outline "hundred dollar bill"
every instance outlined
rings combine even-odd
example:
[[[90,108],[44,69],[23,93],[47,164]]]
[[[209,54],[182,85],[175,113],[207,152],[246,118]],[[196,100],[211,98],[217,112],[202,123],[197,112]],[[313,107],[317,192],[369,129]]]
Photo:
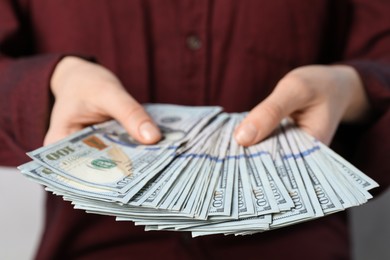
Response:
[[[235,168],[235,160],[231,156],[235,154],[236,147],[235,146],[235,141],[231,139],[230,145],[227,151],[228,155],[223,162],[222,170],[217,182],[218,184],[215,189],[213,194],[212,201],[209,209],[208,216],[231,216],[231,210],[233,198],[234,179],[235,173],[236,175]]]
[[[238,164],[238,207],[239,205],[238,212],[239,218],[246,218],[251,216],[255,216],[255,210],[250,181],[246,166],[244,151],[242,147],[239,147]]]
[[[187,214],[195,215],[197,210],[197,204],[201,195],[203,186],[206,179],[206,175],[205,173],[210,170],[206,158],[203,163],[200,166],[199,170],[197,172],[193,172],[196,174],[196,178],[194,183],[191,187],[191,191],[189,195],[185,200],[185,202],[182,207],[182,211],[186,213]]]
[[[210,181],[208,185],[207,191],[204,198],[200,216],[201,218],[208,217],[208,213],[210,212],[210,206],[217,184],[218,178],[222,175],[223,171],[223,164],[227,155],[229,145],[229,141],[231,141],[236,121],[234,120],[229,120],[222,128],[217,136],[218,136],[213,152],[210,159],[213,161],[213,168],[210,172],[208,177]]]
[[[367,191],[379,186],[377,182],[362,172],[357,168],[338,154],[325,145],[309,135],[302,131],[298,131],[302,141],[304,139],[309,140],[317,145],[319,150],[320,148],[323,155],[322,160],[327,154],[328,159],[332,159],[330,163],[333,164],[338,165],[338,167],[342,168],[344,172],[351,176],[355,181],[353,181]]]
[[[136,189],[141,189],[154,175],[158,173],[174,158],[172,155],[179,145],[192,135],[196,135],[195,130],[200,131],[205,124],[221,110],[217,107],[207,107],[200,109],[182,108],[166,105],[151,105],[146,107],[146,111],[151,115],[162,131],[164,136],[162,142],[151,146],[141,145],[134,141],[117,122],[111,121],[100,125],[87,128],[57,143],[36,150],[27,154],[39,163],[66,177],[88,185],[106,188],[121,192],[126,192],[141,181],[145,182]],[[138,192],[134,189],[133,193]]]
[[[294,205],[294,204],[286,188],[283,184],[281,180],[276,171],[272,158],[270,154],[271,148],[268,152],[266,149],[267,145],[256,145],[251,148],[257,151],[258,156],[254,156],[253,159],[257,165],[263,164],[263,168],[265,171],[269,180],[270,186],[272,190],[275,200],[276,198],[277,205],[280,211],[285,211],[291,209]],[[265,142],[269,142],[269,140]]]
[[[143,187],[141,194],[137,193],[135,197],[129,202],[130,205],[147,207],[156,208],[164,194],[169,191],[171,185],[177,177],[186,167],[189,161],[179,160],[176,159],[165,168],[158,176],[158,177],[150,181],[149,181],[147,185]]]
[[[333,163],[329,159],[323,151],[327,148],[324,146],[320,146],[320,142],[317,141],[312,138],[308,138],[308,136],[301,131],[296,133],[300,136],[300,143],[307,148],[307,151],[310,151],[310,157],[324,174],[324,175],[337,195],[337,197],[344,209],[364,203],[366,200],[365,196],[361,192],[357,192],[356,186],[352,184],[353,181],[348,180],[341,170]]]
[[[258,156],[253,148],[248,148],[245,156],[245,160],[247,167],[247,173],[249,176],[252,189],[252,200],[254,201],[255,209],[258,215],[263,215],[271,213],[280,212],[272,190],[267,176],[266,171],[262,163],[254,160],[254,157]],[[241,163],[245,162],[241,159]]]
[[[191,159],[187,158],[177,158],[177,160],[188,160],[186,167],[180,173],[169,190],[162,196],[161,200],[158,205],[158,208],[163,209],[172,210],[176,210],[173,208],[177,208],[177,211],[181,209],[182,204],[188,196],[189,189],[190,189],[197,175],[197,171],[199,171],[200,167],[203,163],[204,158]]]
[[[329,157],[330,158],[334,160],[335,164],[354,180],[354,184],[355,183],[367,191],[379,186],[379,184],[371,178],[363,173],[358,169],[357,168],[330,149],[328,148],[324,145],[320,143],[318,144],[321,148]],[[367,197],[371,199],[371,196]]]
[[[294,140],[289,141],[287,137],[287,132],[291,130],[291,125],[286,125],[282,124],[280,127],[282,134],[279,135],[278,138],[282,147],[283,153],[284,151],[283,159],[288,161],[291,168],[294,171],[299,175],[303,182],[305,187],[305,190],[308,195],[315,215],[314,217],[320,217],[324,215],[320,204],[317,197],[315,190],[311,181],[308,173],[299,150],[296,146]]]
[[[204,181],[206,177],[205,173],[209,170],[210,156],[208,156],[204,146],[200,149],[196,148],[196,149],[184,153],[179,155],[178,159],[185,159],[190,160],[190,164],[187,168],[181,175],[175,186],[172,190],[167,196],[161,206],[168,205],[169,209],[174,210],[179,210],[190,211],[195,212],[196,203],[200,198],[201,188]]]
[[[367,191],[379,185],[328,148],[286,120],[282,122],[279,128],[265,140],[250,147],[238,146],[233,136],[233,131],[246,114],[223,114],[220,107],[189,107],[155,104],[144,107],[162,130],[164,138],[156,145],[142,145],[133,140],[117,122],[113,121],[89,127],[57,143],[28,153],[35,160],[19,167],[24,175],[45,186],[46,190],[72,203],[75,209],[81,209],[89,213],[115,216],[117,221],[129,221],[145,226],[145,230],[191,231],[194,237],[213,234],[238,235],[247,235],[274,229],[312,219],[363,203],[372,197]]]
[[[225,233],[229,231],[238,231],[244,228],[248,228],[255,230],[265,230],[269,229],[269,225],[271,221],[271,215],[263,215],[261,216],[255,216],[241,219],[237,220],[231,220],[227,219],[223,221],[219,220],[215,221],[209,221],[211,220],[203,221],[196,220],[190,221],[184,221],[179,223],[173,224],[166,222],[141,221],[141,224],[147,224],[146,230],[169,230],[192,231],[200,231],[208,233],[210,232],[215,233]],[[150,224],[153,227],[149,227]]]
[[[319,159],[324,157],[324,154],[320,153],[322,154],[318,154],[316,159],[318,163],[322,167],[328,167],[329,164],[333,172],[328,177],[334,179],[339,183],[335,187],[341,188],[348,197],[350,202],[353,203],[348,207],[360,205],[366,202],[369,198],[373,197],[365,189],[360,187],[350,175],[346,174],[346,172],[335,163],[330,163],[329,158]]]
[[[204,225],[192,227],[181,229],[182,231],[203,232],[206,234],[211,233],[215,234],[216,232],[218,233],[235,232],[239,232],[243,229],[247,230],[249,229],[258,230],[262,230],[264,231],[269,229],[269,225],[271,221],[271,215],[262,215],[260,216],[251,217],[242,219],[216,223],[212,223]]]
[[[239,215],[240,205],[241,207],[243,205],[242,200],[242,196],[240,195],[239,182],[239,164],[237,160],[235,160],[237,154],[238,156],[239,152],[239,148],[238,145],[234,145],[231,150],[231,154],[233,154],[233,157],[232,155],[228,158],[231,158],[234,163],[232,166],[235,168],[231,168],[235,173],[233,177],[234,177],[233,182],[233,192],[232,199],[231,214],[231,218],[234,219],[239,219]],[[234,144],[238,144],[236,143],[231,143]]]
[[[279,176],[276,170],[273,159],[271,155],[274,150],[274,144],[276,144],[276,134],[269,137],[261,142],[250,147],[257,156],[253,156],[253,160],[258,164],[263,164],[263,168],[264,168],[270,183],[271,188],[274,194],[275,199],[277,200],[277,204],[280,211],[284,211],[293,208],[294,204],[287,190]]]
[[[300,153],[299,159],[306,169],[312,183],[318,200],[321,206],[322,211],[327,214],[339,211],[343,209],[343,207],[334,191],[325,177],[322,171],[313,160],[310,152],[310,148],[302,144],[295,128],[290,128],[286,133],[287,138],[293,149],[292,149],[294,153]]]
[[[171,188],[176,184],[176,180],[180,179],[179,176],[183,174],[184,171],[189,170],[187,166],[194,157],[204,156],[205,157],[209,157],[207,151],[208,150],[203,150],[208,147],[203,145],[203,142],[200,141],[195,143],[186,145],[190,148],[188,149],[182,149],[188,152],[178,152],[177,157],[172,164],[177,166],[175,167],[170,167],[161,174],[163,177],[156,180],[156,184],[146,193],[143,199],[140,199],[140,204],[145,206],[156,207],[160,207],[159,205],[168,195],[172,190]],[[226,114],[222,114],[214,121],[212,130],[218,127],[222,127],[225,122],[228,118]],[[210,135],[216,137],[215,131],[210,131],[207,127],[202,131],[207,133],[202,135],[205,139],[210,137]]]
[[[175,159],[173,163],[166,169],[154,180],[149,183],[142,189],[142,193],[138,194],[132,200],[129,204],[136,205],[140,205],[153,207],[166,208],[171,204],[172,200],[176,197],[175,193],[180,192],[180,187],[184,187],[178,183],[174,186],[173,184],[181,180],[185,182],[187,179],[182,177],[188,175],[189,172],[192,172],[190,179],[192,182],[197,173],[193,171],[198,169],[198,161],[206,158],[204,157],[200,158],[196,156],[204,146],[202,140],[208,138],[210,134],[214,133],[217,128],[221,126],[226,119],[226,117],[220,115],[217,119],[213,121],[212,129],[208,130],[204,129],[199,135],[189,141],[176,152]],[[170,188],[172,184],[173,188]]]
[[[311,205],[311,203],[307,193],[303,182],[298,172],[292,170],[287,160],[282,160],[285,156],[284,152],[282,151],[282,147],[276,138],[274,146],[274,149],[272,153],[273,160],[279,176],[282,180],[290,195],[294,203],[294,207],[288,211],[286,211],[274,214],[271,226],[271,228],[274,228],[282,226],[287,225],[292,222],[300,220],[306,220],[314,217],[315,213]]]
[[[33,179],[41,184],[46,186],[55,187],[64,191],[68,194],[77,194],[86,198],[91,198],[99,200],[107,201],[111,201],[124,202],[125,194],[107,189],[99,187],[89,186],[78,182],[72,179],[69,179],[58,174],[50,169],[43,166],[39,164],[34,161],[32,161],[18,167],[19,170],[25,175]]]
[[[169,209],[175,211],[184,211],[186,205],[188,205],[188,201],[190,198],[190,194],[192,194],[196,188],[197,183],[196,181],[198,177],[198,172],[199,174],[200,170],[207,161],[205,157],[200,157],[202,158],[195,158],[191,161],[192,167],[190,167],[190,170],[186,171],[186,172],[189,177],[187,178],[187,182],[183,182],[183,186],[184,188],[178,193],[177,194],[176,200],[171,203]]]
[[[183,210],[185,212],[193,214],[198,218],[207,219],[207,211],[202,213],[202,207],[205,203],[205,199],[210,183],[210,173],[215,169],[214,167],[218,158],[215,148],[221,143],[217,141],[220,135],[218,131],[209,131],[214,128],[203,131],[208,134],[203,136],[202,141],[193,145],[194,149],[187,150],[180,154],[179,157],[188,158],[199,163],[200,167],[196,167],[198,170],[192,173],[196,175],[196,179],[191,181],[191,191],[189,195],[185,197],[185,201],[180,198],[178,204]],[[206,141],[215,145],[211,146],[203,145]],[[224,124],[219,124],[219,127],[223,127]],[[226,119],[226,116],[222,122],[225,123]]]
[[[213,137],[209,141],[214,144],[211,148],[209,153],[206,153],[211,156],[209,157],[208,170],[202,173],[206,175],[205,181],[203,185],[203,191],[201,194],[200,199],[196,202],[197,206],[196,215],[200,218],[205,220],[208,216],[209,208],[214,190],[217,183],[218,177],[221,174],[223,159],[221,159],[225,157],[227,149],[229,143],[230,135],[226,134],[226,127],[223,127],[221,133],[214,133]]]

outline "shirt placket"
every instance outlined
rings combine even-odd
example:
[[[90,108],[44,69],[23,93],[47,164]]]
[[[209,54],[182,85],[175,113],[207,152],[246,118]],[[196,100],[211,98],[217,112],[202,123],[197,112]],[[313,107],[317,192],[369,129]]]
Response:
[[[208,4],[208,0],[182,0],[180,3],[180,24],[181,38],[183,50],[181,58],[182,70],[181,86],[182,90],[182,97],[185,98],[185,103],[193,105],[202,105],[207,103],[206,79],[207,73],[207,55],[208,50],[207,41],[208,41],[207,34]]]

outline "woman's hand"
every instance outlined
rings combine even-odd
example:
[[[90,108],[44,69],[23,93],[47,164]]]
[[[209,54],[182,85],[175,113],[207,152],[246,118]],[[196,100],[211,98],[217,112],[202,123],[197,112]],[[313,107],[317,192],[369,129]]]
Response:
[[[343,65],[329,66],[312,65],[298,68],[292,71],[282,78],[272,93],[251,111],[235,131],[235,137],[238,143],[246,146],[254,144],[268,136],[277,126],[284,117],[289,116],[304,130],[326,144],[330,143],[340,122],[357,122],[363,120],[367,116],[369,109],[369,104],[362,83],[358,74],[352,67]]]
[[[130,96],[123,87],[118,79],[108,70],[101,66],[76,57],[64,57],[56,67],[51,79],[51,90],[55,97],[55,101],[51,116],[49,129],[46,135],[44,143],[48,144],[63,138],[72,133],[79,130],[88,125],[104,121],[110,118],[118,120],[128,132],[137,140],[143,143],[148,144],[157,142],[161,137],[161,133],[141,105]]]

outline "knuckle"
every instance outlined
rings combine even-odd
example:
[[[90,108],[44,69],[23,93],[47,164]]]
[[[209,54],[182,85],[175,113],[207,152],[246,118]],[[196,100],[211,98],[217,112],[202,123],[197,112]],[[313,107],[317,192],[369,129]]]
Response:
[[[277,103],[269,101],[263,104],[263,109],[264,111],[272,122],[275,124],[279,122],[282,118],[284,116],[283,111],[283,109],[281,105]]]
[[[124,114],[124,120],[127,121],[131,121],[129,120],[135,121],[133,120],[139,121],[145,118],[146,117],[146,113],[144,109],[140,104],[137,103],[132,105],[131,106]]]
[[[299,73],[290,72],[292,73],[287,74],[280,82],[279,87],[284,91],[289,92],[291,97],[294,98],[301,100],[305,102],[312,100],[315,96],[315,89],[312,82],[309,77],[302,75]]]

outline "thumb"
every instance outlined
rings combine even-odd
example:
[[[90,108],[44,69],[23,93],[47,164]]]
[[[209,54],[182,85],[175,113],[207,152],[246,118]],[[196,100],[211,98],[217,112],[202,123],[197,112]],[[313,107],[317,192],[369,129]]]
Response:
[[[298,91],[303,89],[302,88],[294,86],[296,84],[288,84],[282,81],[281,81],[270,95],[264,100],[249,112],[249,113],[236,129],[235,134],[236,141],[240,144],[244,146],[252,145],[267,137],[278,125],[283,118],[298,110],[302,109],[307,103],[309,99],[309,95],[303,91]]]
[[[158,142],[161,138],[161,132],[147,113],[141,105],[131,96],[124,90],[120,89],[122,90],[109,92],[108,95],[104,97],[103,108],[107,114],[117,120],[126,130],[130,135],[138,141],[145,144],[152,144]]]

